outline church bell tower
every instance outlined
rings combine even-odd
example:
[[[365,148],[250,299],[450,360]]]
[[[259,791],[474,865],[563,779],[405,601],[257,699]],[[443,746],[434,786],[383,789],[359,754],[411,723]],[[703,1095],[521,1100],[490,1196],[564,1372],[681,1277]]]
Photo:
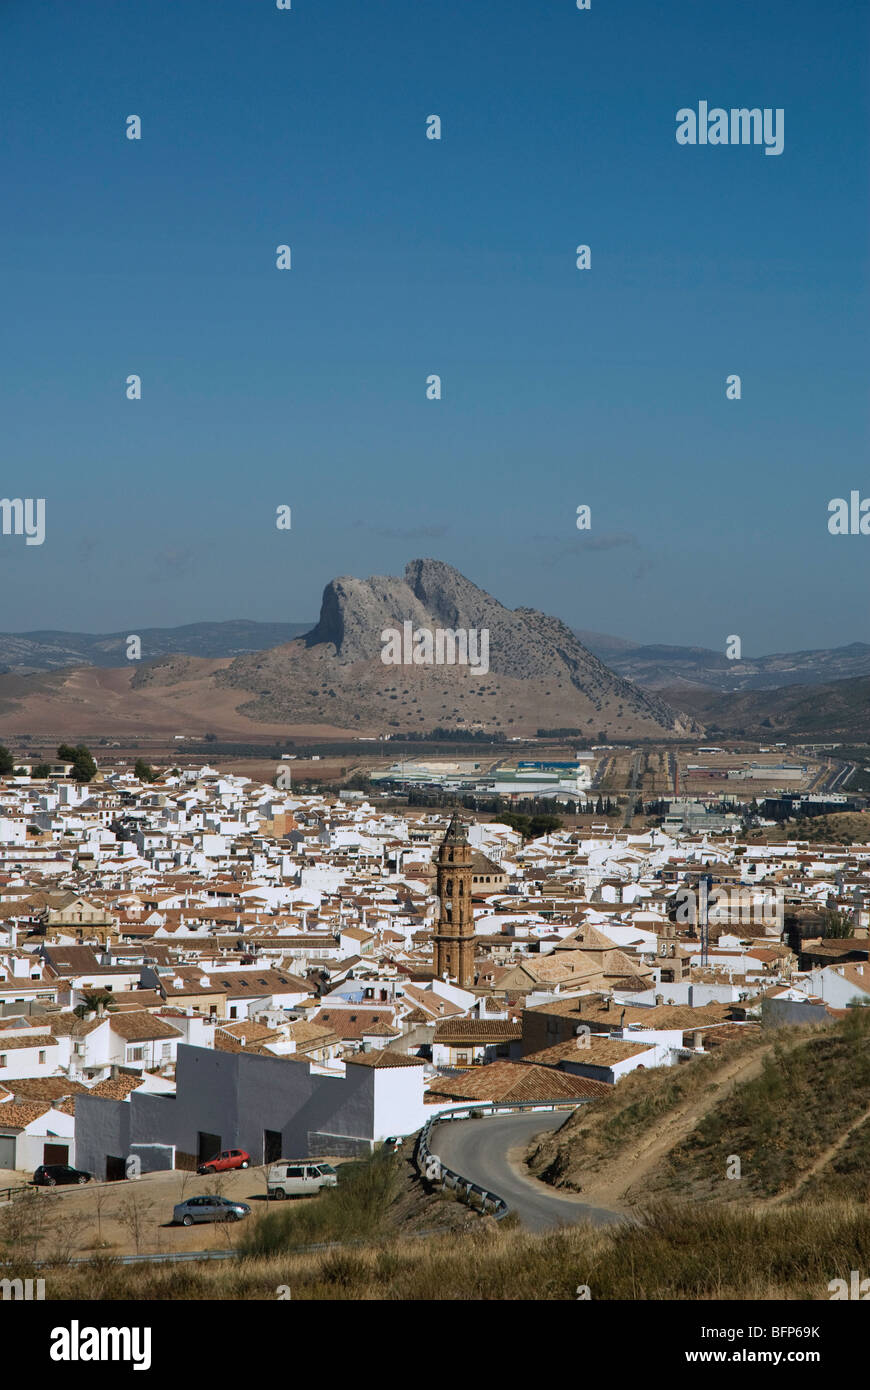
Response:
[[[434,973],[437,978],[447,977],[463,988],[474,985],[474,921],[471,895],[472,883],[471,848],[463,826],[454,812],[439,849],[436,863],[439,916],[434,935]]]

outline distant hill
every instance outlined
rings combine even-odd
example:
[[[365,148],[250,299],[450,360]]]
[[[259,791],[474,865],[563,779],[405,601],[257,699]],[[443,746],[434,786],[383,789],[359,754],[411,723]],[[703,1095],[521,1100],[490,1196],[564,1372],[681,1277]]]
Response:
[[[226,738],[305,727],[365,734],[427,732],[436,728],[482,730],[520,736],[535,733],[538,727],[579,729],[591,738],[654,739],[696,735],[702,731],[692,716],[679,713],[654,692],[641,690],[591,654],[559,619],[528,608],[508,609],[447,564],[422,558],[406,565],[404,576],[338,577],[325,586],[318,624],[306,631],[303,625],[219,624],[143,632],[143,661],[126,661],[126,634],[88,640],[95,662],[66,671],[80,651],[66,634],[30,634],[52,653],[55,669],[0,674],[0,709],[7,732],[65,731],[106,735],[123,730],[183,733],[211,730]],[[471,664],[384,664],[383,630],[409,622],[415,628],[488,631],[488,660],[476,671]]]
[[[693,646],[639,644],[604,634],[575,629],[575,634],[586,647],[619,674],[646,689],[672,692],[680,684],[724,691],[769,690],[795,685],[816,685],[854,678],[870,677],[870,645],[858,642],[834,649],[816,649],[737,660],[729,660],[724,653]]]
[[[662,697],[670,701],[679,686],[724,691],[770,690],[795,685],[818,685],[851,678],[870,677],[870,644],[857,642],[844,647],[765,656],[736,662],[728,660],[724,653],[693,646],[644,644],[591,630],[573,629],[571,633],[585,650],[619,676],[644,689],[668,693]],[[312,622],[266,623],[247,619],[138,629],[144,662],[177,655],[214,659],[233,658],[278,647],[313,631]],[[46,630],[0,634],[0,672],[24,675],[79,666],[106,668],[125,666],[128,631],[101,634]],[[352,587],[379,581],[335,580],[334,585],[348,584],[347,602],[362,592]],[[319,641],[324,633],[322,616],[317,628]],[[349,652],[348,637],[343,635],[345,660]]]
[[[175,627],[132,629],[142,642],[142,659],[146,661],[176,653],[207,658],[232,657],[287,642],[309,629],[311,623],[264,623],[246,620],[204,622]],[[16,633],[0,633],[0,672],[25,674],[74,666],[117,667],[125,664],[129,630],[122,633],[94,634],[48,630]]]
[[[726,692],[695,686],[673,686],[661,689],[659,693],[705,725],[710,736],[726,735],[769,738],[778,733],[822,739],[836,738],[865,743],[870,732],[870,677],[834,681],[827,684],[791,685],[777,689]]]

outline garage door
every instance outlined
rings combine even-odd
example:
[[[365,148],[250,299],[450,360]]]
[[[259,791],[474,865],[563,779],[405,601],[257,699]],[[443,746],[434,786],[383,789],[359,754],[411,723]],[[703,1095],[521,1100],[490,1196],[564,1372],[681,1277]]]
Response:
[[[15,1169],[16,1142],[15,1136],[6,1136],[0,1135],[0,1169]]]

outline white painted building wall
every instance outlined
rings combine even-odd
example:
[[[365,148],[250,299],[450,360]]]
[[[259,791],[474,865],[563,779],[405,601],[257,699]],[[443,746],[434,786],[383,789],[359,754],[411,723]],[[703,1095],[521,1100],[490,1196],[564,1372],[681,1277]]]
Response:
[[[377,1142],[394,1135],[405,1135],[413,1133],[425,1122],[423,1095],[424,1066],[400,1066],[395,1068],[377,1068],[374,1073],[374,1129],[373,1138]]]
[[[15,1171],[32,1172],[44,1162],[44,1148],[47,1143],[68,1145],[68,1162],[75,1167],[75,1118],[53,1108],[17,1132],[12,1128],[4,1128],[3,1117],[4,1106],[0,1103],[0,1135],[11,1134],[15,1136]]]
[[[6,1046],[0,1034],[0,1084],[5,1085],[16,1079],[46,1077],[53,1076],[59,1072],[61,1065],[61,1050],[57,1041],[48,1043],[48,1033],[42,1037],[35,1033],[32,1045],[13,1047],[8,1045],[9,1035],[7,1035]]]

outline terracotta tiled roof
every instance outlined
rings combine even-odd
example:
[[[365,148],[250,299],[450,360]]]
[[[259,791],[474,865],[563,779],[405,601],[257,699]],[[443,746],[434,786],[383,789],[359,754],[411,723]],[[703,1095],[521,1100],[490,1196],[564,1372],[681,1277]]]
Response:
[[[144,1078],[122,1073],[115,1078],[107,1078],[90,1088],[89,1094],[97,1097],[120,1100],[126,1099],[128,1095],[142,1085]]]
[[[580,1039],[568,1040],[530,1054],[524,1059],[529,1062],[557,1067],[562,1061],[571,1061],[581,1064],[602,1067],[609,1067],[617,1063],[644,1053],[655,1051],[652,1043],[635,1042],[594,1035],[588,1039],[588,1046],[579,1046]]]
[[[36,1078],[17,1078],[7,1083],[10,1090],[17,1096],[31,1100],[52,1102],[71,1095],[87,1092],[87,1088],[81,1082],[65,1077],[40,1077]]]
[[[369,1034],[376,1023],[383,1022],[389,1026],[393,1024],[395,1016],[391,1008],[373,1009],[338,1007],[330,1007],[318,1011],[309,1022],[322,1026],[326,1025],[341,1039],[351,1041],[361,1041],[364,1034]]]
[[[509,1020],[496,1019],[459,1018],[440,1020],[436,1023],[433,1042],[449,1044],[454,1041],[458,1043],[507,1041],[522,1038],[522,1026]]]
[[[523,1062],[502,1061],[464,1073],[460,1076],[440,1078],[429,1086],[428,1094],[458,1099],[473,1099],[492,1102],[507,1101],[541,1101],[597,1098],[612,1093],[612,1086],[606,1083],[557,1070],[551,1067],[539,1066]]]
[[[52,1107],[48,1102],[26,1100],[19,1102],[6,1102],[0,1105],[0,1131],[11,1129],[22,1129],[49,1112]]]
[[[44,1048],[57,1045],[57,1038],[49,1034],[34,1032],[28,1035],[8,1035],[0,1033],[0,1052],[31,1048]]]
[[[145,1011],[139,1012],[121,1012],[110,1015],[112,1031],[128,1042],[175,1038],[182,1036],[180,1030],[156,1016]]]
[[[426,1064],[421,1058],[391,1051],[387,1049],[376,1049],[370,1052],[353,1054],[345,1059],[347,1064],[361,1065],[376,1069],[386,1069],[399,1067],[416,1066],[422,1067]]]

